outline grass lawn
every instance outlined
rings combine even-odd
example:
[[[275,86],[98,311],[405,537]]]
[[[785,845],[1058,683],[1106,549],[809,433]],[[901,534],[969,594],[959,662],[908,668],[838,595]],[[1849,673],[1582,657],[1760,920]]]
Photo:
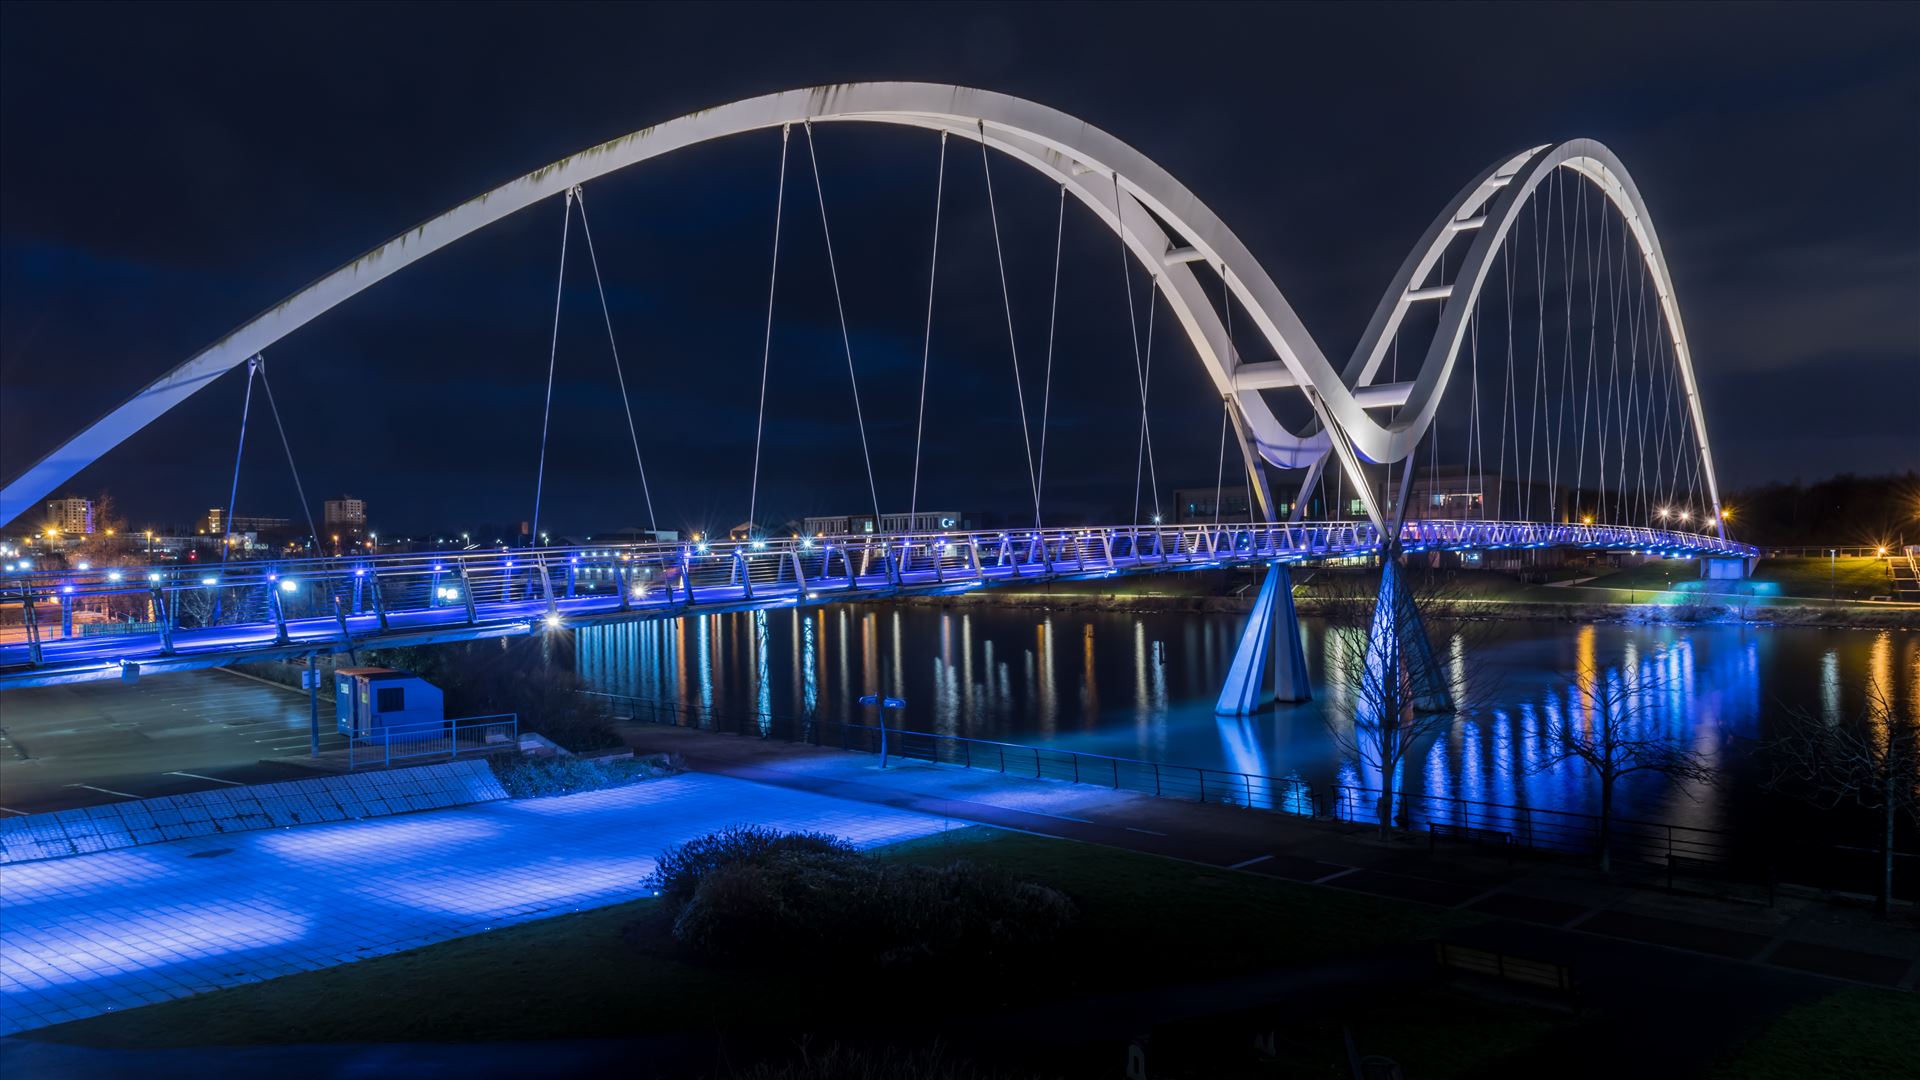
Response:
[[[928,979],[896,986],[868,971],[731,970],[678,960],[651,899],[551,918],[379,958],[42,1029],[27,1037],[99,1046],[142,1047],[309,1042],[457,1041],[636,1035],[765,1027],[771,1014],[792,1031],[845,1021],[855,1000],[865,1021],[926,1016],[941,1008],[978,1012],[1000,1006],[1223,976],[1424,937],[1471,918],[1393,902],[1085,844],[975,827],[889,850],[883,857],[938,864],[963,856],[1066,891],[1081,910],[1080,924],[1058,953],[1037,962],[1031,978],[998,978],[990,995]]]
[[[1775,558],[1760,560],[1754,574],[1755,580],[1778,583],[1780,595],[1824,599],[1832,595],[1840,599],[1865,599],[1871,596],[1891,594],[1892,588],[1884,560],[1872,558],[1808,559],[1803,558]]]
[[[1844,989],[1787,1011],[1733,1053],[1714,1074],[1722,1080],[1797,1080],[1817,1076],[1847,1077],[1853,1080],[1912,1077],[1920,1063],[1920,994],[1858,987]]]
[[[1539,1040],[1576,1022],[1568,1015],[1525,1004],[1494,1000],[1435,986],[1367,997],[1361,1002],[1331,1002],[1303,1010],[1291,1009],[1262,1021],[1257,1016],[1213,1018],[1155,1030],[1153,1076],[1205,1076],[1210,1080],[1231,1080],[1276,1077],[1350,1077],[1346,1040],[1349,1034],[1359,1055],[1391,1058],[1401,1066],[1405,1076],[1431,1080],[1499,1074],[1503,1059],[1525,1052]],[[1249,1031],[1271,1031],[1275,1039],[1271,1061],[1246,1054]]]

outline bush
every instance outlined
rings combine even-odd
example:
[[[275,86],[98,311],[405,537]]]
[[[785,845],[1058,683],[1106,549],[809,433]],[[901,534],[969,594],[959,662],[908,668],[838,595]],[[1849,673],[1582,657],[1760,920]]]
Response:
[[[525,696],[527,710],[519,713],[521,729],[543,735],[565,749],[577,753],[616,748],[624,745],[624,741],[614,728],[604,706],[590,699],[582,698],[570,691],[553,690],[545,693],[530,693]]]
[[[674,939],[691,953],[713,959],[757,963],[834,962],[863,957],[870,966],[899,969],[972,964],[989,966],[1048,947],[1077,917],[1072,901],[1056,890],[961,860],[943,868],[890,863],[859,856],[843,840],[818,834],[785,834],[753,827],[735,827],[667,851],[648,883],[665,897]]]
[[[786,833],[753,825],[735,825],[688,841],[669,849],[660,856],[656,867],[643,884],[665,897],[670,907],[676,911],[692,898],[706,875],[723,866],[760,863],[783,853],[800,853],[841,856],[855,856],[854,848],[843,839],[829,834],[810,832]]]
[[[533,798],[604,789],[677,774],[683,770],[675,756],[660,754],[641,759],[617,759],[601,760],[572,757],[531,758],[498,756],[489,759],[494,772],[509,795],[515,798]]]

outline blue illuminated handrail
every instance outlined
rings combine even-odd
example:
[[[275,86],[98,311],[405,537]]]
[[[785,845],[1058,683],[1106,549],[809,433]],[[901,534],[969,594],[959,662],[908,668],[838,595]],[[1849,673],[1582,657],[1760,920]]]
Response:
[[[0,608],[20,613],[19,633],[0,637],[0,670],[63,665],[78,678],[114,675],[120,664],[234,656],[493,636],[581,619],[610,619],[963,590],[993,585],[1212,567],[1362,557],[1379,553],[1379,531],[1365,521],[1236,525],[1114,526],[851,535],[366,555],[20,571],[0,574]],[[1400,542],[1407,550],[1574,546],[1748,557],[1755,550],[1711,536],[1622,526],[1463,521],[1407,522]],[[74,632],[89,617],[131,624],[109,638]],[[10,674],[0,686],[22,684]]]

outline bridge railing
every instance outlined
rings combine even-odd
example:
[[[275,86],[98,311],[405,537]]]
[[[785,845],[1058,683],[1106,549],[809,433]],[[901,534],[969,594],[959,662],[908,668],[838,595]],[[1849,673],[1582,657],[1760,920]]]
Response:
[[[456,719],[401,729],[350,737],[347,744],[349,769],[431,758],[453,759],[468,753],[491,753],[514,748],[518,741],[518,715],[509,713]]]
[[[628,577],[692,577],[696,587],[826,581],[937,573],[993,575],[1013,568],[1093,571],[1162,562],[1251,561],[1369,552],[1378,548],[1378,529],[1365,521],[1257,525],[1115,526],[887,534],[376,554],[42,569],[0,573],[6,599],[73,602],[91,597],[199,594],[237,598],[221,607],[245,615],[257,614],[270,603],[268,585],[276,585],[290,614],[326,614],[332,598],[343,598],[357,615],[381,606],[408,608],[444,603],[455,580],[465,577],[477,601],[519,602],[593,594],[613,595]],[[1752,555],[1758,550],[1709,536],[1638,527],[1467,521],[1408,521],[1401,538],[1409,544],[1474,547],[1510,545],[1617,547]]]
[[[345,642],[401,628],[532,621],[546,614],[832,599],[835,594],[883,595],[898,590],[939,591],[1012,581],[1368,555],[1379,550],[1379,532],[1370,522],[1295,522],[1013,529],[348,555],[241,561],[0,572],[0,620],[17,622],[20,641],[0,641],[0,664],[40,665],[45,644],[75,637],[76,612],[152,628],[118,635],[116,656],[170,655],[178,633],[232,629],[233,635],[198,635],[212,647],[239,650],[333,637]],[[1710,536],[1622,526],[1470,521],[1407,522],[1401,538],[1407,549],[1578,546],[1658,552],[1750,554],[1755,550]]]

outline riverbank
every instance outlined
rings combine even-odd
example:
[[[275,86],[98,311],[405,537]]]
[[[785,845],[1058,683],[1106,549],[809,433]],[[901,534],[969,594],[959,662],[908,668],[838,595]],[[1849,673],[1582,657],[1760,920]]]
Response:
[[[1461,574],[1452,580],[1444,605],[1457,608],[1463,615],[1559,622],[1683,625],[1743,625],[1845,629],[1920,630],[1920,605],[1863,601],[1831,601],[1807,597],[1711,592],[1693,588],[1627,587],[1581,584],[1533,584],[1494,574]],[[906,605],[945,608],[994,607],[1064,612],[1091,611],[1146,613],[1239,614],[1251,610],[1257,580],[1250,575],[1169,575],[1054,583],[1040,590],[990,589],[950,595],[906,597],[896,602]],[[1329,602],[1315,591],[1311,572],[1297,572],[1294,600],[1300,615],[1325,615]]]

